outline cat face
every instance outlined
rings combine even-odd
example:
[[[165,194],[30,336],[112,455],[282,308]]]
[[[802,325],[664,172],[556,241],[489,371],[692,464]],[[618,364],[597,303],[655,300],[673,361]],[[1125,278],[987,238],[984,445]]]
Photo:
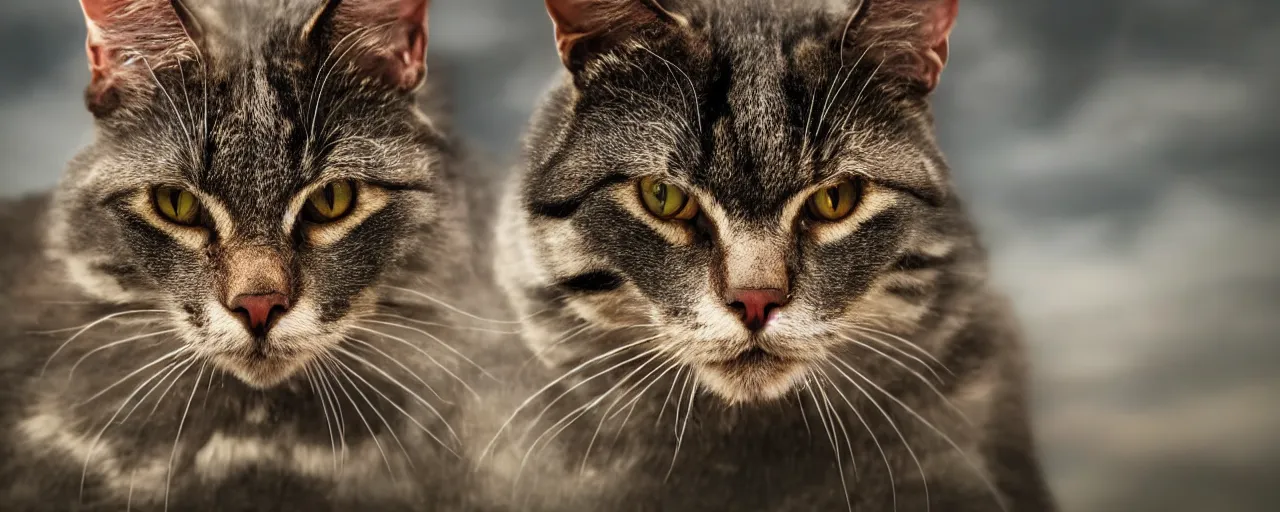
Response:
[[[67,264],[72,278],[103,299],[122,302],[144,302],[170,312],[175,331],[189,350],[256,387],[274,386],[342,340],[350,320],[372,309],[377,286],[395,276],[432,226],[438,210],[433,167],[441,141],[427,118],[414,107],[413,90],[422,78],[426,1],[354,0],[267,16],[244,5],[216,13],[197,13],[166,1],[83,1],[90,26],[89,51],[93,79],[86,97],[99,127],[97,142],[76,160],[57,197],[55,251]],[[283,20],[266,30],[235,15]]]
[[[691,368],[704,386],[730,402],[770,399],[792,390],[805,376],[851,344],[851,330],[915,325],[928,319],[928,305],[944,287],[940,281],[960,231],[947,190],[946,167],[932,139],[926,97],[946,56],[946,39],[956,2],[881,0],[831,10],[828,3],[775,9],[770,1],[728,7],[716,2],[601,2],[549,2],[565,63],[574,81],[555,92],[536,121],[529,143],[530,169],[522,185],[530,255],[577,316],[606,328],[655,324],[651,347],[668,358]]]

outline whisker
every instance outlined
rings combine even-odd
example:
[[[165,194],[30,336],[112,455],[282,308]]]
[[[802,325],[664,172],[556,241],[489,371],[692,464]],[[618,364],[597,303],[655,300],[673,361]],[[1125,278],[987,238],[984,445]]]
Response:
[[[339,359],[332,356],[331,361],[344,369],[342,376],[371,409],[372,411],[382,423],[395,442],[401,450],[409,467],[413,470],[414,466],[411,456],[408,453],[395,430],[369,398],[361,391],[359,386],[350,378],[353,375],[394,407],[399,408],[393,401]],[[409,415],[401,409],[401,412],[407,416]],[[345,355],[352,356],[349,352]]]
[[[340,47],[351,38],[356,37],[358,42],[360,38],[372,32],[376,29],[379,30],[385,26],[379,26],[353,31],[342,38],[334,45],[318,70],[316,80],[318,86],[313,83],[313,89],[314,107],[309,130],[309,138],[315,138],[316,134],[315,125],[324,94],[329,79],[342,61],[358,45],[354,42],[346,47],[334,62],[333,66],[326,71],[325,67]],[[324,72],[322,82],[319,76]]]
[[[521,325],[525,319],[513,321],[499,320],[482,317],[468,312],[422,292],[406,288],[387,285],[380,286],[415,295],[428,300],[441,306],[452,312],[457,313],[471,319],[497,324],[516,325]]]
[[[686,381],[695,380],[690,387],[688,403],[684,417],[684,421],[680,427],[676,437],[677,442],[669,468],[664,479],[665,482],[671,475],[674,469],[674,466],[680,452],[691,414],[698,387],[697,383],[692,372],[688,372]]]
[[[341,380],[335,378],[333,382],[337,384],[339,390],[347,397],[353,408],[369,433],[371,439],[377,448],[385,463],[389,474],[394,481],[395,474],[379,440],[355,401],[343,385]],[[332,364],[333,356],[326,356],[324,361],[334,375],[342,374],[342,370],[336,367]]]
[[[337,348],[337,352],[348,356],[382,375],[387,380],[401,388],[406,392],[411,394],[414,398],[431,412],[444,424],[451,435],[456,440],[460,440],[457,434],[449,425],[444,416],[422,398],[411,391],[397,380],[365,359],[340,348]],[[374,390],[391,405],[403,414],[435,441],[455,455],[459,455],[428,429],[420,423],[411,415],[379,390]],[[336,363],[340,364],[359,380],[372,387],[370,383],[339,360],[333,359]]]
[[[852,512],[852,502],[850,497],[842,460],[839,448],[839,437],[836,433],[835,426],[838,426],[840,430],[844,435],[846,440],[846,445],[849,451],[850,460],[856,473],[857,468],[848,434],[845,428],[843,421],[836,412],[834,407],[824,386],[819,382],[817,388],[833,421],[832,437],[835,442],[832,446],[833,452],[835,456],[837,469],[848,510]]]
[[[195,382],[192,387],[192,391],[180,420],[168,464],[166,475],[166,483],[164,503],[164,510],[168,509],[173,468],[176,452],[179,442],[191,404],[198,389],[200,381],[208,363],[203,363],[197,375]]]
[[[179,363],[172,363],[159,369],[150,377],[141,383],[122,401],[116,411],[104,424],[90,444],[90,447],[85,456],[85,460],[82,470],[82,476],[79,489],[81,502],[83,501],[84,489],[87,477],[87,470],[93,455],[96,449],[107,429],[111,427],[115,420],[132,399],[136,395],[153,380],[161,375],[170,366]]]
[[[474,367],[486,376],[493,380],[498,381],[498,379],[477,363],[450,345],[434,335],[424,330],[408,326],[374,320],[362,320],[361,322],[401,328],[425,335],[435,341],[460,358]]]
[[[822,404],[818,398],[818,394],[814,391],[811,379],[805,378],[804,385],[815,405],[815,411],[817,414],[824,432],[828,438],[829,443],[834,447],[835,443],[835,430],[834,421],[827,418],[827,412],[823,409]]]
[[[664,399],[663,404],[655,421],[655,426],[661,423],[661,420],[669,404],[669,401],[675,389],[677,382],[680,382],[680,378],[686,369],[688,367],[682,366],[677,369],[677,373],[673,377],[668,393]],[[683,396],[683,388],[682,388],[680,396]]]
[[[924,361],[924,360],[909,353],[895,344],[890,343],[867,332],[862,332],[857,332],[862,335],[867,339],[894,351],[899,354],[919,364],[931,374],[937,382],[944,383],[945,381],[933,368],[933,366]]]
[[[861,331],[868,331],[863,334],[871,333],[886,336],[901,342],[928,358],[954,377],[954,372],[935,356],[931,353],[919,345],[908,340],[900,336],[863,325],[851,325],[850,328]],[[932,367],[926,364],[927,367]]]
[[[604,424],[609,418],[609,412],[627,395],[624,391],[600,416],[600,420],[585,450],[580,469],[580,473],[585,474],[590,453],[601,430]],[[595,400],[602,400],[627,383],[630,379],[641,371],[652,362],[661,360],[656,354],[644,362],[617,382]],[[642,377],[631,389],[643,383]],[[659,364],[649,373],[651,374],[663,365]]]
[[[896,397],[886,391],[872,380],[868,378],[847,362],[837,358],[832,359],[838,363],[885,396],[899,405],[906,411],[931,429],[955,448],[964,460],[974,469],[978,471],[969,458],[951,439]],[[927,500],[927,480],[923,468],[906,438],[898,428],[887,413],[871,395],[838,366],[831,365],[838,371],[865,396],[877,408],[899,435],[912,458],[916,463],[926,487],[926,502]],[[979,475],[994,493],[994,488],[979,470]],[[1002,510],[1005,510],[1002,500],[996,498]]]
[[[596,379],[606,375],[616,370],[641,358],[652,354],[652,350],[646,350],[585,378],[575,383],[567,389],[562,392],[546,405],[533,420],[530,424],[537,424],[545,414],[552,407],[562,399],[580,387]],[[651,341],[652,337],[640,341],[644,342]]]
[[[457,375],[445,365],[425,351],[407,340],[376,330],[354,325],[350,328],[360,330],[404,344],[414,349],[425,357],[448,375],[458,382],[469,392],[476,398],[480,398],[479,394],[465,382],[466,381]]]
[[[341,449],[339,458],[341,465],[341,469],[345,469],[345,461],[347,456],[348,450],[346,442],[345,421],[345,415],[342,411],[340,400],[330,381],[331,374],[320,360],[315,362],[315,370],[318,378],[318,382],[327,395],[332,409],[337,426],[339,445]]]
[[[107,349],[148,338],[173,333],[178,331],[178,329],[167,330],[134,336],[103,345],[88,352],[76,361],[68,372],[68,382],[72,381],[75,372],[79,365],[94,354]]]
[[[623,409],[627,410],[627,414],[616,431],[610,450],[617,443],[636,407],[640,399],[671,370],[680,367],[680,363],[676,361],[671,361],[666,365],[664,370],[651,380],[649,384],[636,393],[635,396],[616,413],[608,418],[611,419],[621,412]]]
[[[187,126],[187,122],[182,116],[173,98],[166,87],[160,82],[152,66],[149,62],[146,56],[139,55],[139,57],[147,68],[154,82],[170,104],[180,127],[185,135],[191,152],[190,157],[193,164],[198,159],[200,154],[197,148],[196,140]]]
[[[333,425],[328,412],[327,403],[325,397],[318,387],[310,365],[303,367],[303,372],[308,382],[312,394],[318,398],[330,440],[334,474],[338,475],[338,465],[337,444],[334,435]]]
[[[599,361],[605,360],[628,349],[652,340],[643,339],[610,350],[574,367],[559,377],[550,382],[528,397],[516,408],[495,433],[493,438],[482,451],[478,461],[482,461],[492,449],[501,435],[510,425],[523,409],[527,407],[539,396],[584,368]]]
[[[427,327],[437,327],[456,330],[471,331],[496,334],[513,335],[522,334],[519,329],[509,331],[469,326],[460,326],[436,322],[431,322],[419,320],[401,315],[386,313],[373,313],[359,318],[378,317],[382,317],[396,319]]]
[[[939,397],[948,408],[954,412],[967,424],[972,425],[972,421],[944,394],[930,381],[918,372],[912,369],[900,361],[873,347],[850,337],[840,336],[848,341],[852,342],[884,357],[910,373],[923,383],[935,394]]]
[[[528,460],[539,444],[545,439],[547,446],[561,433],[570,427],[573,423],[599,405],[611,393],[620,386],[616,383],[605,392],[593,399],[586,402],[572,410],[545,430],[530,444],[522,460],[516,483],[518,486],[518,480]],[[590,445],[582,461],[582,471],[585,471],[590,449]],[[651,356],[651,360],[655,355],[651,350],[642,354]],[[612,368],[600,373],[602,374],[610,372]],[[536,424],[541,415],[532,423]],[[639,370],[633,370],[632,375]]]
[[[805,427],[807,435],[811,437],[812,433],[809,421],[807,417],[807,412],[804,406],[803,397],[800,393],[799,387],[795,387],[794,392],[798,407],[800,411],[801,418]]]
[[[666,64],[668,72],[673,74],[672,67],[684,77],[691,89],[691,93],[693,97],[693,104],[698,126],[698,132],[694,135],[699,135],[703,133],[702,118],[700,111],[700,102],[697,96],[697,89],[695,84],[686,72],[672,62],[643,46],[638,47]],[[683,84],[680,84],[678,78],[676,78],[677,86],[680,91],[682,102],[686,102],[683,92]]]
[[[834,382],[824,369],[818,368],[820,375],[828,381],[839,396],[846,404],[871,437],[874,444],[881,455],[890,481],[890,488],[892,496],[893,510],[897,511],[896,485],[892,467],[886,453],[870,425],[839,386]],[[927,480],[925,480],[925,492],[926,502],[928,502],[928,493]],[[889,417],[885,415],[886,419],[896,428]],[[869,396],[868,400],[879,408]],[[907,446],[908,452],[911,453],[911,448]],[[904,444],[907,442],[903,437]],[[924,477],[922,469],[922,478]]]
[[[128,374],[119,380],[104,388],[97,393],[93,395],[88,399],[76,404],[77,408],[93,401],[117,386],[149,368],[163,361],[171,358],[177,355],[188,351],[189,349],[184,346],[161,356],[149,363]]]
[[[653,355],[650,351],[645,351],[633,357],[629,358],[606,369],[596,373],[576,383],[563,392],[545,406],[530,423],[532,426],[538,424],[548,411],[557,403],[566,396],[578,388],[595,379],[608,374],[621,367],[644,357]],[[536,446],[537,440],[534,441]],[[588,402],[590,404],[595,402]]]
[[[82,327],[74,334],[65,341],[49,356],[41,370],[40,376],[43,376],[52,360],[69,344],[83,334],[94,327],[104,322],[123,316],[142,313],[167,313],[163,310],[131,310],[107,315]]]
[[[358,344],[383,356],[394,363],[413,377],[420,383],[438,399],[442,402],[448,404],[453,404],[442,396],[420,376],[415,372],[389,354],[367,342],[353,337],[344,336],[345,340]]]
[[[184,360],[177,365],[165,375],[145,394],[140,398],[120,422],[123,425],[134,412],[144,404],[149,395],[161,386],[168,379],[171,374],[177,374],[173,380],[158,397],[152,409],[144,419],[144,425],[154,415],[162,401],[181,378],[196,363],[198,358],[193,355]]]

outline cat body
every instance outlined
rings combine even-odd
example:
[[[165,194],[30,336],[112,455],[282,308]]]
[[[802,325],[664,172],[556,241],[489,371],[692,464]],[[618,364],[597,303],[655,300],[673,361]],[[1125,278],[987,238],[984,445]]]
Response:
[[[471,255],[483,248],[466,233],[477,221],[467,209],[467,161],[457,141],[441,130],[430,89],[425,89],[426,0],[123,2],[84,0],[92,80],[85,97],[98,126],[96,141],[77,156],[55,194],[9,206],[4,212],[4,319],[0,334],[0,502],[12,510],[444,510],[457,505],[456,481],[467,474],[457,455],[458,432],[449,424],[483,372],[455,347],[478,337],[473,316],[483,270]]]
[[[1004,299],[987,284],[984,252],[947,177],[949,171],[933,138],[928,98],[948,57],[947,38],[957,7],[953,0],[882,0],[841,2],[548,0],[561,56],[569,72],[536,113],[527,139],[525,165],[512,181],[498,231],[497,276],[524,321],[522,332],[531,354],[521,389],[494,395],[479,424],[493,424],[490,443],[468,448],[486,475],[491,507],[510,510],[843,510],[1050,511],[1056,509],[1041,475],[1026,412],[1024,355],[1016,324]]]

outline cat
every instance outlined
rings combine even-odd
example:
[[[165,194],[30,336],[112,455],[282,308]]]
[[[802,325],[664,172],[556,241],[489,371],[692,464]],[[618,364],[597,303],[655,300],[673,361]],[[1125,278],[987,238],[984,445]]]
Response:
[[[956,0],[739,1],[719,0],[546,0],[565,73],[535,113],[525,143],[525,160],[510,184],[497,230],[496,275],[523,321],[523,338],[535,360],[507,393],[492,393],[490,407],[473,410],[473,423],[489,425],[489,441],[466,448],[484,476],[472,495],[498,510],[1051,511],[1057,507],[1042,475],[1028,418],[1024,350],[1008,301],[988,284],[985,251],[948,178],[950,170],[934,138],[929,98],[939,84],[958,7]]]
[[[84,99],[97,127],[95,141],[77,156],[54,193],[1,207],[3,234],[0,345],[0,501],[13,510],[442,510],[458,500],[450,476],[465,474],[450,419],[483,373],[458,349],[484,321],[464,313],[484,296],[471,290],[487,271],[474,264],[473,213],[467,209],[470,156],[447,130],[426,76],[427,0],[209,0],[81,0],[88,29],[87,53],[91,77]]]

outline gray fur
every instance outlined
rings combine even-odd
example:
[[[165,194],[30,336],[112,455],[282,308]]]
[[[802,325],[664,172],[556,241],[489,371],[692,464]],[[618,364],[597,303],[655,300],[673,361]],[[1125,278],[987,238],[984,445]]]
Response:
[[[519,409],[488,445],[472,447],[490,482],[494,506],[522,510],[843,510],[1050,511],[1056,508],[1042,477],[1026,415],[1025,366],[1018,329],[1003,298],[987,284],[985,253],[948,179],[948,168],[934,140],[927,88],[912,72],[910,53],[922,0],[871,0],[859,17],[832,2],[667,0],[623,3],[613,30],[565,58],[572,71],[548,96],[530,127],[525,165],[511,186],[498,236],[497,273],[522,318],[525,340],[547,368],[525,371],[527,388],[495,395],[486,420],[501,425],[510,409]],[[790,282],[791,302],[781,311],[779,328],[754,339],[732,323],[724,298],[726,276],[762,268],[749,255],[780,253]],[[792,205],[814,186],[841,174],[867,181],[867,194],[854,217],[831,226],[800,220]],[[635,179],[657,175],[698,193],[704,216],[689,225],[662,224],[636,206]],[[768,372],[727,379],[707,370],[708,362],[734,357],[753,345],[801,362],[790,381]]]
[[[322,24],[312,38],[299,38],[320,2],[220,0],[193,6],[201,27],[190,38],[161,34],[140,45],[112,96],[89,92],[98,128],[96,141],[75,158],[55,194],[0,209],[3,319],[0,336],[0,500],[12,510],[416,510],[451,507],[460,497],[453,484],[466,473],[453,452],[461,446],[447,425],[478,371],[446,345],[465,343],[483,323],[442,305],[473,311],[487,299],[474,286],[484,271],[473,265],[474,246],[465,232],[480,223],[464,208],[471,197],[460,146],[421,109],[432,96],[429,87],[411,94],[385,86],[367,74],[363,41]],[[216,297],[225,275],[219,253],[230,245],[268,247],[287,255],[299,301],[311,304],[309,313],[295,322],[296,335],[269,339],[282,362],[312,354],[309,364],[278,385],[262,390],[239,380],[216,355],[241,350],[250,340],[241,329],[214,329],[227,318]],[[379,201],[323,244],[292,218],[302,190],[339,176],[369,185],[369,196]],[[207,198],[213,219],[185,231],[157,222],[146,200],[148,191],[161,184],[187,187]],[[126,40],[179,25],[150,19],[107,34]],[[350,368],[342,373],[315,363],[327,354]]]

